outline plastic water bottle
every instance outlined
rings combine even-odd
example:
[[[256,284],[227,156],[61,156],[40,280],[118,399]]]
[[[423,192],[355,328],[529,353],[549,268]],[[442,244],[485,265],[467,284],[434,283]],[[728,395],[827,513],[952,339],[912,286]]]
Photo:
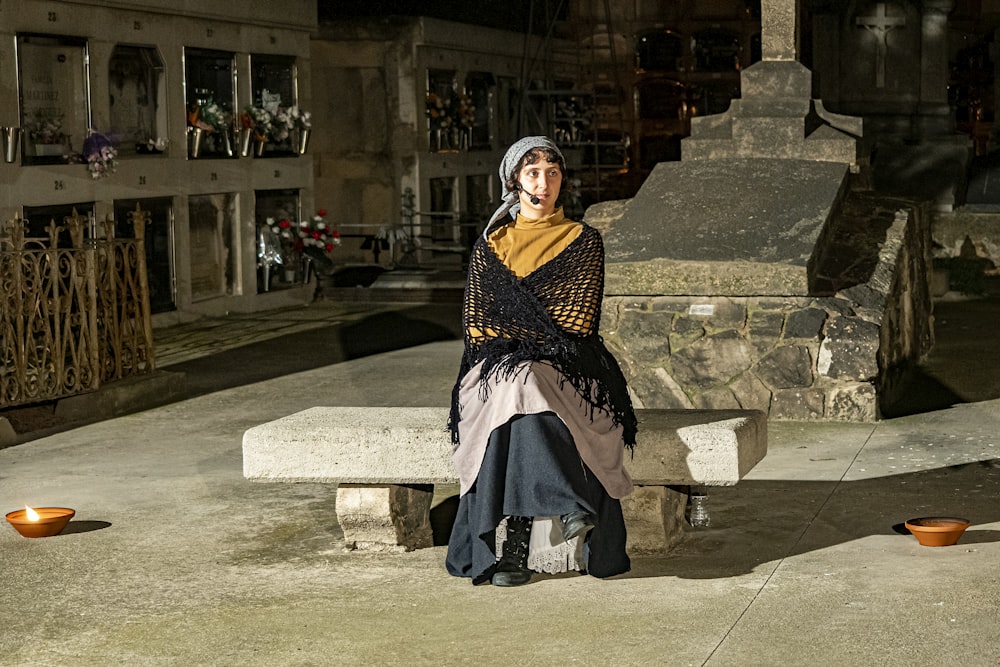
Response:
[[[701,528],[707,528],[710,524],[710,518],[707,505],[707,493],[704,488],[692,488],[689,493],[688,504],[688,522],[692,527]]]

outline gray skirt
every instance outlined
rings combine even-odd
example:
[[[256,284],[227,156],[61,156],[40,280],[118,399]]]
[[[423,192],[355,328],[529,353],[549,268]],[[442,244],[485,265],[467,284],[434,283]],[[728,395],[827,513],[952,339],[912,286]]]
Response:
[[[491,577],[497,558],[497,530],[505,516],[555,517],[579,510],[587,511],[596,517],[596,525],[585,537],[579,551],[579,568],[596,577],[607,577],[627,572],[631,567],[625,548],[626,534],[620,501],[611,497],[582,459],[571,434],[562,419],[551,411],[516,416],[491,432],[479,471],[471,488],[460,498],[458,511],[449,542],[446,566],[449,574],[473,578],[473,583],[480,583]]]

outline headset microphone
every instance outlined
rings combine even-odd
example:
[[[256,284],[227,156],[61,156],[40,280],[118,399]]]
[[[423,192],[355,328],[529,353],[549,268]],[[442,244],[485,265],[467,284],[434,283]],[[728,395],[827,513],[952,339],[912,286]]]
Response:
[[[528,196],[530,201],[533,205],[537,205],[540,203],[540,199],[536,195],[530,194]],[[519,182],[514,185],[517,191],[523,191],[523,187]]]

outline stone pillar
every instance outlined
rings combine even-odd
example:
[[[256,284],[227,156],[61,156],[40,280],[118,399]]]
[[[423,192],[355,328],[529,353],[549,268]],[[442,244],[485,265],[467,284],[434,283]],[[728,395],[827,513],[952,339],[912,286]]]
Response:
[[[340,484],[337,489],[336,512],[348,549],[380,551],[406,551],[433,546],[433,539],[429,517],[434,485],[421,484],[415,485],[384,485]]]
[[[627,529],[627,552],[631,555],[663,555],[680,540],[684,532],[684,517],[687,495],[670,487],[637,485],[632,493],[621,501],[623,513]]]

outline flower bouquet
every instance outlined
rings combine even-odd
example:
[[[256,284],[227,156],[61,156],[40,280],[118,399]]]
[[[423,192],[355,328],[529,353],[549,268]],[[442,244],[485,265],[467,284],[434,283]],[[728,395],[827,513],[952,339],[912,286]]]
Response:
[[[271,134],[272,130],[272,116],[270,112],[262,107],[256,106],[247,106],[241,117],[241,128],[253,130],[254,138],[260,141],[266,141]]]
[[[429,92],[426,99],[425,110],[425,114],[428,118],[430,122],[430,128],[432,131],[441,130],[445,130],[451,127],[453,120],[451,112],[451,99],[445,99],[433,92]]]
[[[287,140],[293,131],[307,129],[311,128],[310,112],[301,111],[296,105],[289,107],[276,107],[272,113],[271,138],[278,143]]]
[[[291,131],[294,143],[292,148],[300,155],[305,154],[307,149],[311,133],[311,116],[310,112],[301,110],[297,105],[293,105],[286,110],[287,122],[291,127]]]
[[[221,132],[226,130],[230,127],[231,121],[231,115],[216,103],[209,99],[204,105],[195,105],[189,115],[188,119],[191,126],[212,132]]]
[[[247,107],[241,117],[241,127],[252,130],[254,137],[258,142],[258,155],[262,153],[264,141],[279,144],[291,141],[293,144],[292,148],[299,154],[305,154],[311,128],[311,113],[301,110],[296,104],[289,107],[276,107],[272,109],[256,106]]]
[[[466,94],[459,95],[455,116],[456,118],[456,124],[460,126],[464,129],[471,129],[475,122],[475,114],[476,108],[470,96]]]
[[[340,232],[325,221],[327,213],[326,209],[320,209],[312,217],[299,223],[299,230],[300,240],[305,258],[304,266],[307,279],[310,270],[314,268],[320,274],[328,276],[334,272],[334,264],[331,258],[331,254],[335,247],[341,244]]]
[[[262,107],[250,105],[246,107],[240,116],[239,150],[242,157],[250,155],[251,142],[255,144],[255,153],[259,156],[263,154],[265,144],[271,132],[272,122],[271,112]]]
[[[197,157],[201,150],[203,141],[207,142],[209,149],[218,152],[222,152],[229,156],[233,155],[232,137],[231,133],[232,123],[232,117],[230,113],[212,100],[208,100],[205,104],[199,105],[195,103],[188,115],[188,121],[192,135],[191,152],[193,157]]]
[[[332,274],[333,264],[329,254],[341,243],[340,233],[326,222],[325,217],[328,211],[321,209],[309,219],[296,223],[286,218],[278,220],[267,218],[267,224],[274,236],[281,242],[282,256],[277,262],[285,267],[286,271],[292,272],[297,264],[301,266],[306,283],[310,272],[314,265],[319,273]]]
[[[62,156],[69,151],[70,136],[63,131],[63,116],[46,116],[40,111],[35,111],[32,120],[24,122],[24,131],[27,140],[26,144],[32,145],[37,156]]]
[[[311,129],[311,113],[300,109],[296,104],[289,108],[288,113],[294,124],[296,129]]]
[[[91,129],[83,144],[83,156],[93,179],[98,179],[116,172],[117,166],[117,151],[108,137]]]
[[[285,110],[279,107],[274,110],[272,117],[271,131],[269,136],[274,142],[279,143],[288,139],[292,126],[291,121]]]
[[[425,107],[425,113],[429,120],[432,143],[432,149],[441,150],[448,148],[453,149],[460,149],[468,140],[468,134],[475,122],[475,107],[470,96],[466,94],[457,95],[453,94],[445,98],[431,91],[427,96]]]
[[[333,251],[335,247],[341,244],[341,239],[339,231],[329,226],[324,218],[327,214],[326,209],[320,209],[308,220],[299,222],[299,236],[302,249],[317,248],[327,254]]]

